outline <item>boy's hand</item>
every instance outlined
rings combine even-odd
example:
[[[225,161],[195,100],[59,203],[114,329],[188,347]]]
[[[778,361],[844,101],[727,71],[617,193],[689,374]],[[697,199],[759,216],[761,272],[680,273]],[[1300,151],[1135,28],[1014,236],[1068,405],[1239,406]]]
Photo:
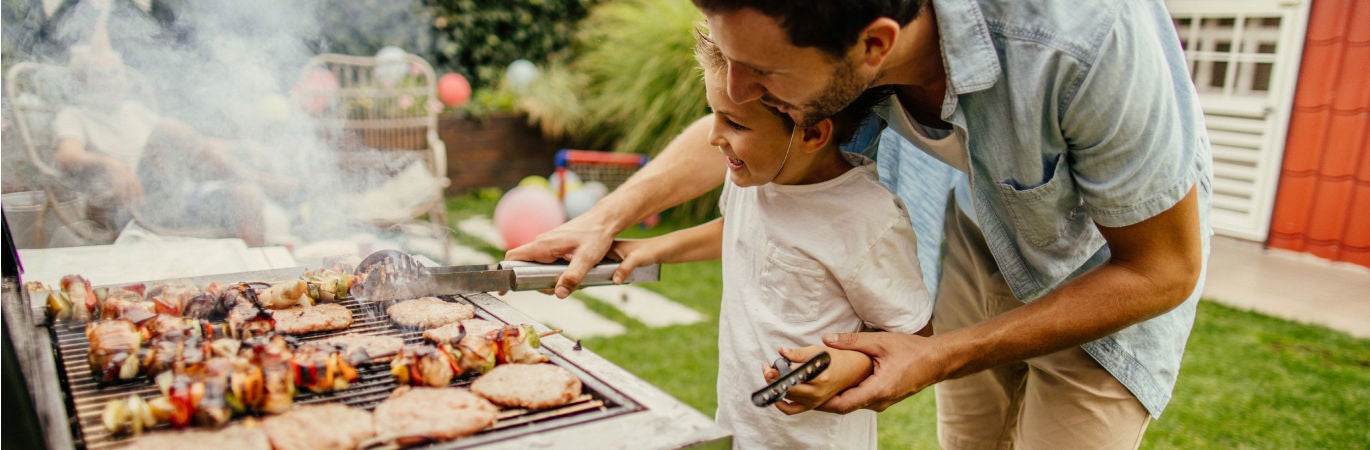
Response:
[[[823,346],[809,346],[795,349],[780,348],[780,354],[796,364],[800,363],[823,351],[827,351],[832,359],[831,365],[814,379],[791,388],[783,399],[775,403],[776,408],[789,415],[795,414],[813,409],[845,390],[858,384],[873,372],[873,361],[864,353],[853,351],[835,349]],[[768,364],[763,363],[763,375],[768,383],[779,377],[779,372]]]
[[[659,263],[661,259],[659,246],[655,245],[654,239],[616,239],[609,249],[608,257],[619,260],[619,266],[612,277],[614,284],[622,284],[636,267]]]

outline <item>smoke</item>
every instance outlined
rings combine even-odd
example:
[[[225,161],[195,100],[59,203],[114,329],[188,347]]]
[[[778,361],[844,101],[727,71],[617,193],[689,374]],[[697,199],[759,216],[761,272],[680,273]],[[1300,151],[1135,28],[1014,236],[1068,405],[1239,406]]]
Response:
[[[162,117],[176,119],[208,137],[253,142],[265,149],[268,157],[242,159],[259,170],[300,181],[300,188],[289,198],[274,198],[286,215],[296,244],[360,234],[381,235],[381,229],[344,217],[339,196],[371,182],[363,175],[341,172],[335,150],[319,136],[337,134],[335,130],[321,130],[296,101],[305,65],[317,53],[334,52],[372,56],[383,45],[397,45],[421,57],[429,53],[427,31],[431,20],[416,3],[357,0],[348,1],[260,0],[144,2],[124,0],[45,1],[52,15],[45,21],[34,16],[49,13],[34,2],[5,2],[5,60],[31,60],[65,66],[72,47],[90,43],[102,12],[108,11],[108,42],[122,57],[124,64],[151,87],[156,110]],[[193,168],[202,161],[183,161],[176,165]]]

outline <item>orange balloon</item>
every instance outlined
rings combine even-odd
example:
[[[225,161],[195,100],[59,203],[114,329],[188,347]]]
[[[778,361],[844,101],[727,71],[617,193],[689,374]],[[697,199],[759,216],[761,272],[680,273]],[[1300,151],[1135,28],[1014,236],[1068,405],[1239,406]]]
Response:
[[[448,73],[439,78],[437,89],[439,98],[444,104],[453,107],[457,107],[462,105],[468,101],[471,95],[471,87],[467,79],[460,74],[454,73]]]

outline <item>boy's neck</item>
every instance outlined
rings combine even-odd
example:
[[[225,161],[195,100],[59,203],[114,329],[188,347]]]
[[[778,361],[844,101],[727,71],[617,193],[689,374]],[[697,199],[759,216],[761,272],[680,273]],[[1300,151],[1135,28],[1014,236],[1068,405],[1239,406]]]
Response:
[[[788,185],[804,185],[821,183],[838,177],[850,170],[853,166],[835,145],[818,151],[813,154],[814,158],[807,160],[802,173],[796,175],[793,180],[774,180],[772,183]],[[790,161],[792,163],[796,162],[793,156]]]

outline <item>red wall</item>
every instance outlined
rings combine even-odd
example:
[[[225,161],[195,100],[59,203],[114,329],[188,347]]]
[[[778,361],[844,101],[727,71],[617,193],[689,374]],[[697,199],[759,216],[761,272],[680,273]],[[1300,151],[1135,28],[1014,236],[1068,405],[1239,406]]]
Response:
[[[1309,24],[1268,242],[1271,247],[1310,253],[1327,259],[1350,262],[1370,267],[1370,1],[1316,0],[1312,4]]]

